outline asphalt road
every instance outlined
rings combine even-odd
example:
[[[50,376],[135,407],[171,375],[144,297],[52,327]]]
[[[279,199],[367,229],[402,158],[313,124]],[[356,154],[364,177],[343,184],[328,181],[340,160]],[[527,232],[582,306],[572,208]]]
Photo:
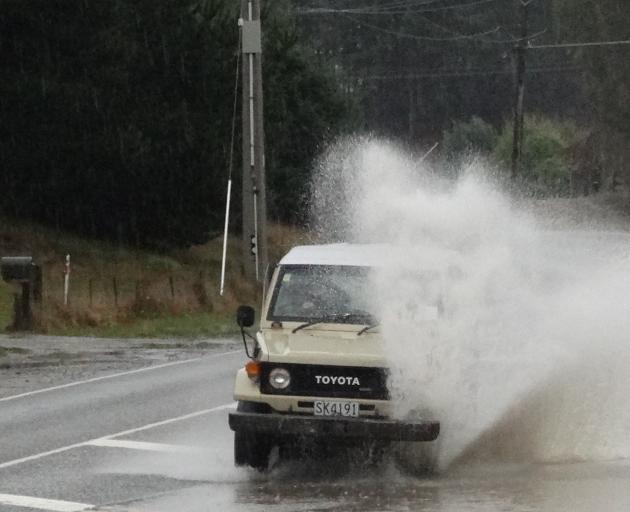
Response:
[[[226,408],[232,405],[231,395],[234,373],[244,360],[242,352],[233,350],[105,376],[0,399],[0,511],[37,509],[44,510],[80,510],[89,506],[107,506],[141,498],[186,485],[172,478],[144,475],[133,477],[122,472],[108,472],[102,467],[123,454],[172,454],[166,460],[193,452],[189,446],[195,446],[198,455],[216,428],[226,432]],[[134,436],[146,439],[171,433],[174,427],[179,436],[188,437],[186,446],[134,440]]]
[[[459,465],[432,477],[419,477],[401,472],[391,459],[376,469],[338,460],[284,461],[265,474],[233,466],[232,435],[227,425],[227,413],[233,405],[231,394],[235,370],[245,361],[242,352],[218,347],[214,353],[68,382],[49,388],[31,389],[20,395],[0,397],[0,512],[48,511],[71,512],[94,510],[102,512],[309,511],[347,512],[399,510],[492,512],[505,511],[589,512],[594,510],[623,511],[630,509],[630,464],[627,460],[544,465],[490,461]]]

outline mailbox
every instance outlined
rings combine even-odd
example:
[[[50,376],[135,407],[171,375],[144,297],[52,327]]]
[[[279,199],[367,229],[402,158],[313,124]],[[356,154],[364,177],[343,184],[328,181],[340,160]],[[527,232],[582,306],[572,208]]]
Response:
[[[3,280],[7,282],[16,282],[20,283],[29,282],[34,279],[36,266],[33,262],[33,258],[29,256],[27,257],[2,257],[0,260],[0,270]]]
[[[0,273],[3,280],[9,283],[16,284],[21,287],[21,296],[18,292],[14,296],[14,309],[15,315],[13,323],[10,327],[14,330],[30,330],[33,326],[33,316],[31,304],[32,300],[41,304],[42,298],[42,271],[40,266],[34,263],[33,258],[29,256],[22,256],[18,257],[4,257],[0,258]]]

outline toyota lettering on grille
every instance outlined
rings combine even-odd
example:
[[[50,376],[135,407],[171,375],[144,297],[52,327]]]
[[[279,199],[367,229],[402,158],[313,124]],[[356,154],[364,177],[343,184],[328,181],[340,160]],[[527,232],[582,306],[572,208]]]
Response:
[[[329,385],[327,384],[339,385],[360,386],[360,381],[358,377],[344,376],[338,376],[316,375],[315,378],[317,384],[322,384]]]

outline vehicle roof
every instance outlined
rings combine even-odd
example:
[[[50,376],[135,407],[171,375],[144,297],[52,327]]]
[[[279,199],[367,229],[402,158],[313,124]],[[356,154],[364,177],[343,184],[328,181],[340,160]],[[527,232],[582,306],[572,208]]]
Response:
[[[454,251],[446,249],[439,249],[424,247],[399,247],[388,244],[362,244],[337,243],[333,244],[300,246],[292,248],[280,261],[280,265],[320,265],[343,266],[378,267],[400,266],[428,270],[437,270],[444,269],[450,263],[456,263],[456,259]]]
[[[280,265],[332,265],[355,266],[367,266],[372,267],[385,265],[387,261],[387,252],[391,253],[391,247],[385,244],[360,244],[337,243],[333,244],[298,246],[291,249],[280,261]]]

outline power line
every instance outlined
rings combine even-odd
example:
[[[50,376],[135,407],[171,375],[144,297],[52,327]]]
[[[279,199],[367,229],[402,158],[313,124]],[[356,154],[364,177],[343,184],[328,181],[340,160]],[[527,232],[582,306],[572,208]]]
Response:
[[[443,0],[398,0],[385,4],[368,6],[350,7],[345,8],[345,10],[373,10],[375,11],[379,10],[385,12],[389,10],[406,8],[407,7],[414,7],[427,6],[445,1]],[[326,7],[312,7],[307,9],[314,12],[321,11],[330,11],[336,9],[328,6]]]
[[[354,22],[375,30],[402,38],[408,38],[418,40],[441,42],[466,41],[490,35],[499,31],[500,27],[495,28],[487,31],[473,34],[459,34],[455,36],[447,38],[440,38],[428,36],[421,36],[404,32],[389,29],[367,22],[346,14],[342,14],[340,15]],[[445,30],[455,34],[458,34],[443,27],[441,27]]]
[[[435,2],[428,2],[414,5],[412,3],[396,5],[372,7],[350,8],[341,9],[339,8],[317,8],[303,9],[296,11],[300,14],[339,14],[343,13],[348,14],[383,15],[410,14],[427,13],[469,8],[485,4],[497,2],[499,0],[477,0],[472,2],[449,5],[445,5],[437,7],[420,7],[424,5],[430,5]]]
[[[426,0],[421,2],[405,1],[397,1],[384,5],[366,7],[346,8],[314,8],[298,10],[297,14],[336,14],[375,30],[399,37],[428,41],[442,42],[463,41],[478,39],[489,44],[512,44],[522,42],[522,39],[511,34],[508,30],[501,26],[482,32],[471,34],[463,34],[442,25],[422,15],[421,19],[426,23],[434,26],[442,31],[454,35],[450,37],[444,38],[429,36],[422,36],[394,30],[379,26],[355,17],[357,15],[365,15],[420,14],[471,7],[499,1],[500,0],[476,0],[465,3],[460,3],[448,5],[434,6],[438,3],[445,0]],[[498,39],[486,37],[503,30],[509,35],[511,39]],[[528,40],[538,37],[546,32],[546,29],[528,37]],[[537,0],[520,0],[524,7]]]
[[[545,44],[543,45],[528,45],[526,49],[540,49],[563,48],[569,48],[592,47],[617,46],[620,45],[630,45],[630,40],[621,40],[619,41],[598,41],[594,42],[572,43]]]
[[[350,77],[357,79],[382,81],[391,80],[411,80],[425,78],[469,77],[470,76],[486,76],[509,75],[513,74],[513,70],[472,70],[464,71],[455,70],[451,71],[442,71],[430,73],[417,73],[402,75],[375,75]],[[582,72],[584,68],[571,66],[561,66],[557,67],[547,67],[531,68],[527,70],[527,74],[551,73],[578,72]]]
[[[404,1],[392,2],[388,4],[373,6],[365,6],[349,8],[345,10],[356,12],[363,11],[375,11],[386,12],[398,9],[410,8],[431,5],[444,0],[435,0],[413,1]],[[326,10],[335,10],[335,8],[330,7],[320,8]]]
[[[363,25],[371,29],[399,37],[425,41],[444,42],[451,42],[477,40],[490,44],[512,44],[520,42],[522,40],[511,35],[504,27],[500,26],[481,32],[469,34],[462,34],[437,23],[425,17],[421,17],[425,22],[445,32],[453,34],[453,37],[441,37],[425,36],[389,29],[358,18],[349,14],[343,10],[330,10],[339,15],[358,24]],[[511,39],[493,39],[488,37],[501,31],[505,31],[510,35]],[[546,29],[527,38],[532,39],[540,36],[546,33]],[[492,2],[497,0],[488,0]]]

